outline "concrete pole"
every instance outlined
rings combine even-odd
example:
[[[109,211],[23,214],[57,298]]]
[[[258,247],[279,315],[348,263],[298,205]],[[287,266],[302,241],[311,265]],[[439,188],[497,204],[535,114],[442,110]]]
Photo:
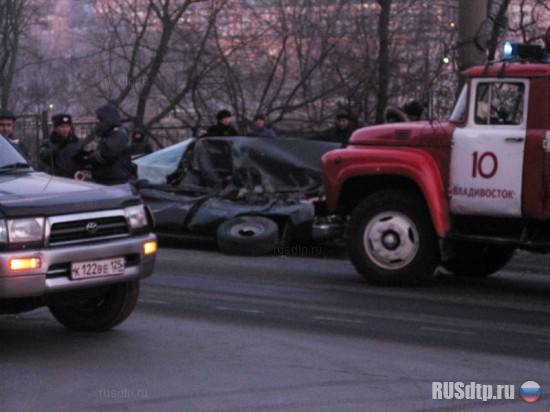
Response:
[[[488,0],[459,0],[459,68],[462,70],[477,65],[485,63],[486,59],[486,51],[479,46],[486,48],[487,38],[482,38],[489,33],[482,33],[481,30],[483,23],[488,17]]]

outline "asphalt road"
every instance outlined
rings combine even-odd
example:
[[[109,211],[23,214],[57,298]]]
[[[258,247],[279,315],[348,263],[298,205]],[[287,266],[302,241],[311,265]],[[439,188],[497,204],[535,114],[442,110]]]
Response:
[[[322,249],[302,249],[289,252],[299,256],[277,256],[258,258],[227,257],[210,250],[162,248],[154,276],[143,283],[140,303],[134,315],[115,331],[99,335],[68,332],[58,326],[45,309],[26,314],[0,317],[0,411],[128,410],[155,411],[358,411],[550,410],[550,275],[544,276],[550,265],[550,257],[521,254],[496,277],[482,280],[465,280],[443,275],[434,287],[399,289],[370,287],[364,283],[346,260]],[[525,381],[536,380],[549,394],[531,406],[518,399],[485,402],[472,400],[432,400],[432,381],[458,381],[485,384],[514,384],[516,390]]]

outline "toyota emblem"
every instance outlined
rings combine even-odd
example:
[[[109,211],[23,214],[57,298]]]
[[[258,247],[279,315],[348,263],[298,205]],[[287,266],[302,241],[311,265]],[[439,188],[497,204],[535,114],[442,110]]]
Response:
[[[86,226],[86,231],[90,234],[95,234],[98,230],[98,224],[95,222],[88,222]]]

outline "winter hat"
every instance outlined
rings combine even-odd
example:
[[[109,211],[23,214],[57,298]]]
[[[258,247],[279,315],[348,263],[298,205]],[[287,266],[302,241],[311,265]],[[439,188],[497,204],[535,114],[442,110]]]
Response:
[[[52,117],[52,122],[55,129],[59,126],[64,125],[72,125],[72,118],[70,115],[66,114],[58,114],[53,116]]]
[[[231,112],[227,110],[222,110],[218,112],[216,117],[218,121],[220,121],[224,119],[232,116]]]
[[[9,119],[15,121],[16,119],[15,115],[10,111],[6,109],[2,109],[1,111],[0,109],[0,119]]]

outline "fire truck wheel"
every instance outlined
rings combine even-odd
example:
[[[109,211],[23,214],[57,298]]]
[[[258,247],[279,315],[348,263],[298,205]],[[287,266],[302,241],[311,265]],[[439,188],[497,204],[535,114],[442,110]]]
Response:
[[[407,191],[388,190],[374,193],[363,200],[353,211],[348,231],[348,250],[352,263],[360,274],[371,284],[391,286],[398,285],[424,284],[433,280],[439,254],[437,237],[424,202],[419,196]]]
[[[112,285],[98,289],[98,293],[93,296],[84,296],[80,299],[76,293],[64,304],[49,305],[50,313],[63,325],[67,328],[77,331],[90,332],[99,332],[108,331],[122,322],[131,314],[137,303],[139,295],[139,281],[131,281]]]
[[[489,276],[497,272],[505,266],[512,258],[515,252],[515,248],[510,246],[488,245],[470,242],[457,242],[454,246],[454,252],[455,256],[451,259],[443,263],[443,267],[457,276],[466,277],[474,277],[479,278]]]

